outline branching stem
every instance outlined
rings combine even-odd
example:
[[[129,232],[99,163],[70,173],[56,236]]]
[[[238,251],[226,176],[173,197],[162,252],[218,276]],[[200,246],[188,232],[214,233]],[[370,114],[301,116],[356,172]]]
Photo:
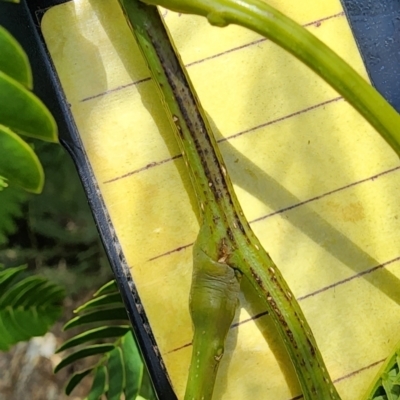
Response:
[[[141,3],[137,0],[119,0],[128,22],[147,62],[153,78],[158,87],[168,115],[175,129],[176,137],[187,165],[199,205],[201,230],[194,246],[194,271],[191,298],[191,312],[195,330],[192,362],[186,395],[185,399],[211,399],[212,392],[203,386],[213,387],[218,364],[223,354],[223,345],[236,309],[240,275],[246,277],[272,317],[294,365],[305,399],[340,399],[330,379],[310,328],[294,296],[277,268],[251,229],[238,202],[221,155],[206,117],[188,77],[173,46],[156,8]],[[207,342],[197,340],[200,334],[218,321],[224,317]],[[197,371],[197,364],[205,366],[201,371]]]

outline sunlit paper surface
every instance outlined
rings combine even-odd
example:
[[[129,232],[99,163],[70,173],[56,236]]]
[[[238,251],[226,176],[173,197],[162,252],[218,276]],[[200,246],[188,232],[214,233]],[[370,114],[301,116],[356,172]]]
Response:
[[[243,209],[254,230],[282,272],[299,301],[312,328],[330,373],[344,400],[359,398],[400,336],[400,285],[399,281],[400,207],[399,201],[400,167],[397,157],[372,128],[335,92],[299,62],[272,43],[249,31],[238,27],[214,28],[201,18],[182,15],[163,10],[163,15],[213,126]],[[47,11],[42,22],[43,33],[79,130],[83,144],[132,274],[177,396],[183,398],[191,352],[192,327],[188,310],[188,299],[191,275],[192,244],[198,230],[194,195],[172,131],[143,60],[115,0],[78,0],[56,6]],[[292,368],[268,316],[251,318],[266,310],[250,310],[244,300],[228,338],[214,399],[297,399],[300,393]],[[366,78],[365,70],[338,0],[271,0],[271,4],[304,25],[348,61]]]

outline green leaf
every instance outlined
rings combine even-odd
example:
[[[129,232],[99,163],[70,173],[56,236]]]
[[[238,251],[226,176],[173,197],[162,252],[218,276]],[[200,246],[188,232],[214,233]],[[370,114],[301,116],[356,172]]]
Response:
[[[40,295],[37,301],[37,306],[46,307],[58,301],[58,302],[62,302],[62,301],[65,296],[65,289],[62,287],[57,286],[52,284],[47,284],[46,286],[41,289]]]
[[[46,332],[46,328],[48,319],[47,315],[43,315],[41,319],[37,308],[33,307],[26,310],[21,307],[19,308],[12,308],[13,312],[10,316],[13,320],[19,324],[22,331],[29,332],[31,337],[40,336]],[[7,320],[7,308],[6,308],[0,312],[5,314],[0,317],[4,322],[8,330],[9,327],[9,323]],[[14,344],[20,340],[16,340],[11,343]]]
[[[16,307],[20,306],[20,300],[25,294],[30,292],[32,288],[35,289],[39,287],[47,281],[45,279],[37,276],[30,276],[21,281],[17,283],[5,293],[0,297],[0,309],[9,305]],[[31,298],[35,296],[34,294]]]
[[[58,142],[57,133],[57,129],[55,121],[51,114],[41,101],[21,84],[4,73],[0,71],[0,124],[4,125],[9,127],[18,133],[43,140],[53,142]]]
[[[382,379],[382,384],[385,390],[386,396],[387,396],[387,400],[399,400],[400,389],[398,385],[393,385],[393,384],[388,376],[387,379]]]
[[[61,306],[65,297],[65,289],[62,287],[54,287],[54,284],[50,282],[46,282],[43,286],[42,284],[34,295],[38,297],[36,302],[36,306],[40,309],[47,308],[50,310],[53,308],[57,308]],[[25,296],[25,297],[21,299],[21,303],[20,304],[24,307],[29,307],[30,302],[30,298]],[[43,298],[45,298],[45,303],[43,303]]]
[[[63,288],[50,282],[43,277],[31,276],[14,283],[14,279],[27,267],[18,267],[0,271],[0,350],[7,350],[13,345],[20,341],[27,340],[34,336],[40,336],[46,333],[50,327],[58,318],[62,312],[61,302],[65,295]],[[49,298],[45,305],[41,304],[43,295]],[[48,293],[53,294],[48,297]]]
[[[9,187],[5,190],[0,191],[0,205],[1,203],[0,212],[0,245],[5,245],[8,241],[8,237],[16,231],[17,227],[15,222],[15,218],[22,216],[22,206],[25,202],[28,196],[28,193],[16,186],[14,187]]]
[[[107,366],[108,376],[107,400],[118,400],[122,398],[128,400],[135,400],[139,394],[150,399],[156,400],[149,377],[143,378],[145,372],[143,362],[133,336],[130,324],[119,326],[102,326],[81,333],[65,342],[57,351],[58,353],[72,347],[80,345],[84,346],[93,341],[116,338],[113,344],[99,344],[86,347],[67,357],[57,366],[55,372],[79,358],[86,355],[88,351],[90,356],[94,352],[99,354],[104,353],[97,366]],[[103,321],[107,323],[117,320],[128,321],[126,311],[122,306],[120,295],[116,291],[115,281],[111,281],[102,287],[94,296],[99,295],[98,297],[79,308],[78,311],[94,308],[95,311],[78,316],[67,323],[64,329],[83,324]],[[70,391],[84,378],[79,373],[68,385]],[[121,307],[103,308],[110,305],[121,304]],[[88,398],[95,395],[91,392]]]
[[[11,182],[19,186],[28,191],[36,193],[41,193],[44,182],[44,173],[40,161],[30,146],[17,135],[8,128],[4,126],[0,125],[0,174]]]
[[[135,399],[139,393],[141,387],[143,376],[144,371],[144,367],[142,359],[134,339],[132,332],[128,332],[122,340],[122,346],[121,344],[124,360],[125,372],[126,376],[125,389],[125,398],[128,400]]]
[[[6,289],[9,285],[21,272],[27,268],[26,266],[18,266],[20,267],[9,268],[0,271],[0,294],[5,292]]]
[[[12,333],[8,330],[6,325],[5,324],[5,318],[2,318],[2,311],[0,311],[0,350],[3,351],[7,351],[10,347],[11,345],[16,343],[13,338]]]
[[[41,292],[45,289],[45,286],[49,283],[45,278],[35,277],[24,279],[25,284],[21,290],[15,296],[12,302],[12,306],[17,308],[18,307],[29,308],[33,297],[40,299]]]
[[[400,400],[400,384],[399,386],[400,378],[400,359],[399,355],[400,343],[397,343],[393,351],[382,366],[376,376],[370,387],[367,391],[363,398],[367,400]]]
[[[0,177],[0,190],[1,192],[4,188],[8,187],[7,180],[7,179],[1,176]]]
[[[108,387],[107,400],[120,400],[125,384],[125,372],[122,353],[122,349],[118,347],[110,352],[107,368],[108,366]]]
[[[88,309],[92,309],[101,306],[107,306],[117,304],[122,304],[122,302],[121,295],[117,292],[118,293],[106,294],[98,297],[85,303],[85,304],[81,306],[75,310],[76,313],[88,310]]]
[[[91,341],[98,339],[103,339],[107,338],[120,337],[124,335],[131,330],[130,326],[126,325],[127,326],[117,326],[101,327],[86,331],[80,334],[73,337],[64,343],[56,352],[58,353],[72,347]]]
[[[83,349],[79,350],[63,359],[54,369],[54,373],[56,373],[66,366],[80,359],[99,354],[103,354],[112,350],[116,347],[111,344],[100,344],[96,345],[89,346]]]
[[[93,297],[97,297],[104,294],[110,293],[114,293],[118,292],[118,288],[115,280],[112,280],[102,286],[93,296]]]
[[[81,325],[89,323],[104,321],[127,320],[127,316],[126,311],[124,307],[119,307],[117,308],[113,308],[102,310],[95,311],[91,313],[85,314],[81,316],[78,316],[72,319],[65,324],[64,329],[65,330]]]
[[[12,308],[9,306],[4,309],[0,310],[0,317],[7,328],[8,333],[12,336],[14,343],[28,340],[33,335],[29,335],[32,331],[26,331],[23,326],[18,324],[18,310]],[[31,317],[29,314],[27,318]]]
[[[96,368],[95,376],[88,398],[87,396],[87,400],[98,400],[102,394],[106,392],[107,388],[106,381],[107,383],[107,374],[106,367],[104,366],[100,366]]]
[[[85,377],[94,370],[92,369],[94,368],[90,368],[81,372],[75,373],[71,378],[66,386],[65,391],[66,395],[70,395],[73,390],[82,380]]]
[[[31,90],[33,86],[32,73],[28,58],[22,47],[4,27],[0,26],[0,70]]]
[[[13,345],[20,341],[23,341],[35,336],[41,336],[47,332],[50,327],[58,318],[61,313],[61,308],[51,310],[47,309],[39,309],[36,307],[31,307],[28,309],[18,308],[16,309],[9,306],[0,310],[0,348],[3,350],[8,350]]]

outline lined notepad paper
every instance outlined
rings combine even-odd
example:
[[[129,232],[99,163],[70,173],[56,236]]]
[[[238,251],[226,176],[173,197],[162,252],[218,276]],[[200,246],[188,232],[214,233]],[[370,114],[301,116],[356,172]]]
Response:
[[[299,301],[312,328],[330,373],[344,400],[355,400],[364,392],[386,356],[400,337],[400,207],[398,194],[400,187],[400,165],[396,156],[373,129],[331,88],[299,62],[272,43],[247,30],[232,26],[222,29],[209,26],[203,18],[180,15],[164,10],[163,15],[213,127],[245,213],[252,227],[282,272]],[[51,8],[43,17],[42,30],[79,130],[84,147],[126,258],[177,397],[183,398],[191,352],[192,329],[188,308],[193,242],[199,229],[194,210],[195,200],[179,150],[153,83],[115,0],[76,0]],[[214,399],[301,399],[300,391],[288,359],[265,311],[251,310],[244,300],[229,335]],[[270,0],[271,4],[301,23],[335,50],[365,76],[365,71],[339,1],[289,0]]]

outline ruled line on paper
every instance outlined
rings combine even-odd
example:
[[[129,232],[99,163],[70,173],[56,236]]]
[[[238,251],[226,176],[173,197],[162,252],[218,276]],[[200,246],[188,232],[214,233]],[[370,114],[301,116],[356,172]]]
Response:
[[[299,400],[304,398],[303,395],[299,395],[295,397],[288,400]]]
[[[396,262],[400,261],[400,256],[398,256],[381,264],[377,265],[359,273],[353,275],[345,279],[341,280],[310,293],[296,298],[298,302],[300,302],[306,299],[322,293],[334,288],[341,286],[349,282],[359,278],[365,275],[373,273],[379,270],[383,269],[392,264]],[[240,326],[254,321],[267,315],[268,315],[268,311],[263,311],[244,320],[235,323],[231,325],[230,329],[234,329]],[[192,343],[190,342],[176,348],[167,352],[166,354],[176,352],[184,348],[189,347]]]
[[[341,381],[358,374],[373,367],[383,363],[386,359],[385,358],[380,360],[379,360],[372,363],[366,366],[352,372],[348,374],[334,380],[333,382],[336,383]]]
[[[355,370],[348,374],[338,378],[332,381],[335,383],[345,380],[358,374],[374,367],[378,365],[383,363],[386,359],[385,358],[380,360],[379,360],[372,363],[357,370]],[[298,396],[288,399],[289,400],[299,400],[304,398],[303,395],[298,395]]]
[[[341,280],[310,293],[296,298],[299,302],[329,290],[347,283],[362,276],[376,272],[376,271],[384,268],[391,264],[396,263],[394,262],[400,261],[400,256],[395,258],[361,272],[353,275],[345,279]],[[256,320],[268,314],[268,311],[264,311],[242,321],[232,324],[231,329],[252,321]]]
[[[332,190],[320,195],[311,198],[293,205],[286,207],[274,212],[262,217],[253,220],[249,223],[255,223],[271,217],[277,214],[281,214],[282,213],[293,209],[312,202],[316,201],[328,196],[342,191],[359,185],[369,181],[374,181],[379,178],[394,172],[400,170],[400,166],[397,166],[390,169],[374,175],[370,177],[357,181],[351,183],[342,187]]]
[[[123,85],[117,87],[98,94],[87,97],[79,101],[82,102],[86,102],[97,98],[102,97],[108,94],[120,91],[129,87],[135,86],[139,84],[143,83],[147,81],[150,81],[151,77],[148,77]]]
[[[211,60],[230,53],[234,52],[259,44],[268,40],[269,39],[263,38],[259,39],[251,42],[225,51],[193,62],[189,63],[184,66],[189,67],[195,65],[200,64],[206,61]],[[340,12],[329,16],[301,25],[304,27],[316,26],[319,27],[322,23],[334,18],[340,17],[345,15],[344,12]]]
[[[245,130],[217,140],[218,143],[229,141],[245,134],[247,134],[291,118],[325,106],[343,99],[340,95],[336,97],[322,102],[297,111],[292,113],[264,123],[258,125]],[[160,166],[166,163],[173,161],[182,157],[182,153],[169,158],[158,161],[154,161],[149,163],[145,166],[140,168],[116,177],[103,181],[103,184],[108,184],[119,180],[136,174],[149,169]]]
[[[103,182],[103,184],[106,184],[114,182],[119,180],[136,174],[147,170],[164,164],[173,161],[182,157],[182,156],[183,155],[179,154],[178,155],[159,161],[154,161],[149,163],[145,166],[133,171],[127,173],[121,176],[116,177]]]
[[[159,255],[149,259],[148,261],[152,261],[162,257],[167,256],[173,253],[178,252],[185,249],[190,247],[193,246],[194,243],[193,242],[188,244],[180,246],[177,248],[171,250],[165,253],[163,253]]]
[[[250,221],[249,223],[252,224],[265,220],[276,215],[281,214],[285,212],[313,202],[321,199],[328,196],[348,189],[356,186],[370,181],[372,182],[381,177],[400,170],[400,166],[398,166],[382,172],[361,180],[353,182],[349,184],[322,194],[284,208],[278,210],[261,217],[255,219]],[[187,248],[193,245],[193,243],[189,243],[170,250],[164,253],[154,256],[147,261],[152,261],[182,250]]]
[[[238,46],[205,58],[186,64],[185,67],[190,67],[225,55],[231,53],[259,44],[260,43],[269,40],[265,38],[261,38],[251,42],[244,45]],[[103,92],[90,96],[84,98],[79,101],[84,102],[92,100],[127,88],[132,87],[145,82],[150,81],[151,77],[145,77],[133,82],[113,88]],[[314,25],[319,27],[322,23],[332,19],[344,16],[344,12],[339,12],[339,13],[306,23],[301,26],[305,27],[309,27]]]
[[[366,366],[360,368],[340,377],[333,380],[334,383],[337,383],[343,381],[370,369],[378,365],[383,363],[386,359],[385,358],[373,362]],[[170,351],[164,354],[169,354],[190,346],[191,342],[175,350]],[[287,400],[298,400],[303,399],[303,395],[301,394],[296,396],[289,399]]]
[[[223,138],[218,140],[218,143],[231,140],[248,133],[253,132],[257,130],[283,121],[300,115],[324,106],[334,103],[338,101],[343,100],[343,97],[339,96],[322,102],[292,113],[287,115],[264,123],[248,129],[232,135]]]
[[[311,293],[297,298],[299,302],[322,292],[329,290],[333,288],[347,283],[364,275],[375,272],[386,267],[391,264],[395,262],[400,261],[400,256],[385,262],[379,265],[340,281]],[[334,380],[335,383],[349,378],[361,372],[379,364],[383,362],[385,359],[374,362],[365,367],[363,367],[348,374]],[[239,322],[235,323],[231,325],[230,329],[234,329],[241,325],[254,321],[268,314],[268,312],[266,311],[255,315],[252,317]],[[191,346],[193,342],[190,342],[166,352],[165,354],[170,354]],[[291,399],[303,398],[302,396]]]
[[[192,344],[192,342],[188,343],[179,347],[169,351],[166,353],[164,354],[168,354],[176,352],[183,349],[191,346]]]
[[[325,291],[329,290],[363,276],[367,274],[369,274],[386,267],[391,264],[396,263],[394,262],[400,261],[400,256],[399,256],[395,258],[361,272],[358,273],[352,276],[332,284],[306,295],[297,298],[298,302],[314,296]]]
[[[254,321],[266,315],[268,315],[268,311],[264,311],[242,321],[237,322],[233,324],[232,325],[230,328],[231,329],[235,328],[248,322]]]
[[[139,88],[145,86],[138,86],[150,80],[149,76],[139,80],[132,81],[128,76],[128,79],[124,79],[121,83],[121,78],[117,84],[111,89],[104,93],[96,94],[93,96],[85,98],[80,102],[88,102],[80,105],[82,106],[86,105],[91,106],[94,104],[89,102],[91,99],[95,99],[97,98],[104,99],[107,104],[110,100],[110,99],[114,97],[113,92],[115,95],[115,97],[124,96],[128,95],[132,90],[136,92],[135,85]],[[230,50],[228,50],[219,54],[215,54],[210,57],[206,57],[201,60],[198,60],[187,64],[187,68],[198,65],[204,63],[208,61],[212,62],[211,60],[215,58],[216,62],[224,60],[223,56],[227,54],[226,58],[231,58],[231,55],[235,58],[241,54],[240,51],[246,48],[251,48],[247,51],[252,52],[256,50],[256,46],[261,44],[259,43],[267,40],[265,39],[260,39],[242,46],[238,46],[237,48],[232,48],[234,44],[229,45],[224,48],[230,47]],[[147,170],[153,171],[152,168],[165,164],[166,167],[168,167],[170,161],[173,161],[180,158],[182,155],[177,155],[171,158],[167,158],[171,154],[165,154],[166,159],[164,160],[151,162],[153,157],[151,156],[146,159],[146,154],[143,154],[144,157],[140,160],[140,164],[136,166],[143,166],[140,169],[132,172],[129,172],[122,176],[116,178],[103,183],[110,183],[117,180],[127,177],[136,173],[144,172]],[[232,130],[238,132],[231,136],[225,137],[219,140],[219,142],[223,142],[248,133],[252,131],[256,131],[268,125],[272,125],[272,124],[294,116],[319,107],[325,103],[323,103],[320,105],[310,106],[312,107],[308,109],[302,110],[300,112],[291,114],[290,116],[282,117],[274,121],[269,121],[265,123],[255,127],[248,129],[249,124],[242,128],[247,130],[239,133],[237,128]],[[333,20],[333,18],[337,17],[345,15],[342,11],[341,13],[332,15],[328,17],[322,18],[318,20],[308,23],[302,26],[307,26],[314,25],[318,26],[322,23],[327,20],[332,20],[331,24],[328,23],[323,26],[328,28],[332,25],[336,26],[337,25],[344,26],[343,20],[344,21],[343,17],[337,20]],[[290,208],[280,210],[279,212],[275,212],[269,216],[272,216],[276,214],[282,213],[288,210],[290,210],[305,204],[304,202],[297,204],[301,199],[307,198],[310,194],[305,196],[299,195],[300,199],[295,199],[292,195],[292,200],[288,199],[284,202],[277,203],[276,206],[272,207],[272,211],[278,209],[284,205],[292,204],[295,206],[290,206]],[[162,255],[157,256],[151,259],[152,260],[171,254],[178,251],[185,251],[189,249],[193,244],[185,244],[168,252]],[[187,344],[183,346],[178,350],[180,350],[187,348],[176,355],[179,360],[185,356],[190,349],[191,344]],[[357,373],[363,370],[370,368],[372,366],[368,366],[341,377],[336,380],[337,381],[344,380]],[[153,330],[157,328],[158,336],[160,336],[160,332],[165,337],[164,327],[158,328],[157,324],[154,324]],[[321,194],[321,196],[310,199],[306,202],[316,201],[320,198],[325,196]],[[378,264],[378,262],[373,262],[364,264],[363,263],[364,267]],[[368,272],[364,271],[363,274],[371,273],[375,272],[378,267],[373,267],[374,271],[370,271]],[[261,313],[253,316],[253,319],[261,318],[262,317]],[[294,400],[301,399],[303,395],[296,395],[298,396],[289,400]],[[160,171],[164,173],[164,170],[168,170],[168,168],[163,169],[161,167],[159,170],[155,170],[156,173]],[[349,365],[350,368],[341,372],[340,375],[343,374],[348,373],[349,369],[352,367]],[[183,236],[182,236],[176,244],[175,242],[175,246],[183,241]],[[313,195],[316,193],[322,192],[325,190],[316,190],[316,191],[310,195]],[[383,275],[387,271],[377,272],[379,276]],[[342,99],[338,98],[327,101],[330,102],[341,100]],[[330,188],[341,185],[336,184],[332,186],[332,182],[328,188]],[[266,213],[260,210],[261,212],[257,213],[257,217],[258,216]],[[347,291],[347,287],[352,287],[354,283],[349,285],[348,285],[344,291]],[[295,392],[289,393],[285,394],[294,396]],[[365,361],[363,359],[363,364],[366,364],[371,360]],[[150,250],[148,252],[148,257],[152,255]],[[204,67],[209,66],[213,64],[204,64]],[[364,279],[354,282],[364,282],[365,277]],[[379,171],[378,169],[374,169],[372,173]],[[112,95],[109,97],[101,97],[110,94]],[[318,31],[318,29],[312,28],[313,31]],[[332,286],[325,290],[329,290],[334,285],[330,285]],[[107,191],[108,187],[102,187]],[[385,258],[389,258],[388,255],[384,255]],[[332,292],[327,293],[328,296],[332,294]],[[310,297],[311,294],[302,297]],[[99,91],[103,90],[103,88],[98,88]],[[331,194],[337,191],[333,191],[328,193]],[[127,172],[125,168],[125,171],[121,171],[121,173]],[[315,302],[320,298],[316,297]],[[148,164],[144,165],[148,160],[149,162]],[[97,92],[90,91],[92,94]],[[125,92],[121,91],[126,88]],[[185,256],[189,254],[190,253],[185,253]],[[138,177],[142,177],[145,175],[141,175]],[[347,188],[343,188],[339,190],[343,190]],[[393,267],[397,268],[397,264]],[[369,275],[374,277],[377,275]],[[228,53],[232,53],[233,54],[227,55]],[[199,65],[200,69],[203,66]],[[366,175],[361,175],[362,178]],[[171,261],[169,260],[165,260],[166,262]],[[144,297],[147,302],[147,299],[144,295]],[[351,180],[347,180],[346,184],[348,182]],[[353,184],[348,187],[354,186]],[[324,284],[330,283],[329,281]],[[326,11],[325,14],[329,14]],[[262,47],[265,47],[264,43]],[[240,53],[234,53],[238,51]],[[194,72],[191,69],[190,72]],[[240,84],[244,84],[241,81]],[[115,172],[112,174],[115,176]],[[343,284],[347,284],[344,281]],[[169,335],[167,336],[169,341]],[[373,364],[379,363],[379,361]],[[318,17],[322,14],[320,13]],[[270,44],[267,44],[267,48],[268,46]],[[391,270],[395,268],[390,268]],[[354,273],[358,271],[353,271]],[[350,279],[355,279],[355,277]],[[321,290],[319,288],[319,293]],[[164,343],[164,348],[166,347]],[[120,229],[123,232],[122,228]],[[148,303],[151,305],[151,302]],[[132,168],[130,165],[130,169]],[[176,377],[172,375],[172,377]],[[245,54],[244,52],[241,53]],[[289,110],[292,111],[293,109]],[[157,252],[152,253],[154,254]],[[132,180],[135,181],[135,179]],[[364,377],[364,375],[361,376]],[[316,100],[311,100],[314,101]],[[261,121],[262,123],[262,118]],[[269,217],[264,217],[267,218]],[[170,242],[169,245],[170,247]],[[349,381],[344,381],[347,382]]]

